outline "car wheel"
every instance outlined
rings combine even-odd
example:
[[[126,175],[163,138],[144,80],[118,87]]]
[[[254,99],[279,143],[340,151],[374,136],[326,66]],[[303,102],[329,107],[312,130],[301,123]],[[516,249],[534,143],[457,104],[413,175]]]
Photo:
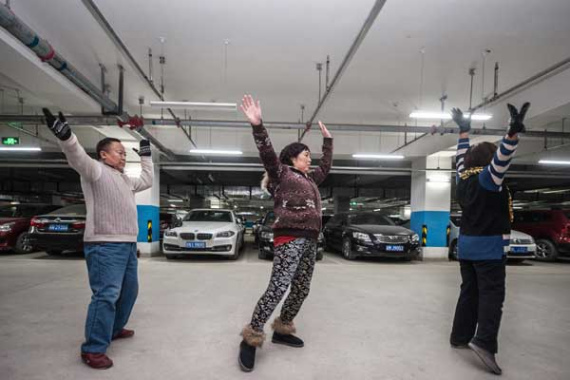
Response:
[[[540,261],[547,261],[551,262],[556,260],[558,256],[558,252],[555,245],[549,240],[544,239],[540,239],[536,241],[537,248],[536,255],[536,259]]]
[[[230,260],[237,260],[239,258],[240,254],[241,248],[235,247],[234,249],[234,253],[227,258]]]
[[[316,256],[316,260],[319,261],[321,261],[323,259],[324,255],[323,251],[318,251]]]
[[[458,253],[457,240],[453,240],[450,245],[448,253],[448,259],[451,261],[457,261],[458,259]]]
[[[260,248],[259,250],[258,257],[259,259],[263,260],[267,259],[267,255],[265,251],[264,250]]]
[[[34,251],[34,248],[30,243],[27,232],[22,232],[18,237],[16,243],[14,247],[14,251],[19,254],[23,254],[30,253]]]
[[[63,250],[46,250],[46,253],[50,256],[58,256],[62,255]]]
[[[350,238],[346,236],[343,240],[343,247],[342,251],[343,257],[347,260],[352,260],[356,259],[356,256],[352,250],[352,243]]]

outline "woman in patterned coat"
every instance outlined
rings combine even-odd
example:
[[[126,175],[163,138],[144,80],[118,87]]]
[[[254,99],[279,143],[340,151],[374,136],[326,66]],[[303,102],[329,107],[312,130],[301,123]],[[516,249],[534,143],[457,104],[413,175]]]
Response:
[[[324,139],[320,166],[314,170],[310,170],[311,158],[307,145],[297,142],[287,145],[278,157],[275,152],[262,121],[261,109],[259,101],[255,102],[251,96],[245,95],[240,107],[252,125],[254,138],[267,174],[265,186],[274,196],[274,210],[276,218],[273,226],[275,251],[272,273],[268,287],[255,307],[251,321],[242,331],[243,340],[240,345],[239,363],[243,371],[250,372],[254,369],[256,347],[261,347],[265,339],[264,326],[290,286],[290,294],[285,301],[280,315],[272,325],[274,332],[271,342],[294,347],[303,347],[305,342],[293,335],[296,331],[293,322],[309,292],[316,259],[318,237],[321,231],[322,215],[321,197],[318,187],[325,179],[331,167],[333,144],[332,136],[323,123],[318,122]]]

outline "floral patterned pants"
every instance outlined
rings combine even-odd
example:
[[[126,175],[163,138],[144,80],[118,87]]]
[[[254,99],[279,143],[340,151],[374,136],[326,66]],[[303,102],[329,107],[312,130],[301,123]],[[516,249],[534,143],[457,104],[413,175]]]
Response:
[[[290,286],[291,290],[282,308],[281,319],[283,323],[291,323],[298,313],[304,301],[308,296],[316,259],[317,247],[317,242],[313,240],[304,238],[299,238],[286,244],[281,245],[275,248],[273,267],[268,288],[258,302],[253,314],[251,324],[252,328],[258,331],[263,331],[264,326]]]

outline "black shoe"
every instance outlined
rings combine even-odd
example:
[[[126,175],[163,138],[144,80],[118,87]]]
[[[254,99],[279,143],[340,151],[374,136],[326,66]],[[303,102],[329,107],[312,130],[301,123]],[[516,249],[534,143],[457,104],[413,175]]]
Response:
[[[241,369],[245,372],[250,372],[254,370],[255,361],[256,347],[251,346],[244,341],[240,342],[240,353],[238,358]]]
[[[471,348],[491,372],[497,375],[502,375],[502,370],[497,363],[495,359],[495,354],[492,353],[486,350],[471,342],[468,347]]]
[[[288,335],[280,334],[276,332],[274,332],[272,339],[272,343],[279,344],[287,345],[288,346],[298,348],[304,347],[304,342],[299,338],[295,336],[290,334]]]

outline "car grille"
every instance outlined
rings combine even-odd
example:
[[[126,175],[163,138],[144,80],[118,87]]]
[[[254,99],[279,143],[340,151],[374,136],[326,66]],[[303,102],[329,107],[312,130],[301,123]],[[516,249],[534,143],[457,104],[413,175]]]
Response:
[[[519,239],[515,238],[510,240],[510,244],[517,245],[529,245],[533,243],[532,240],[528,239]]]
[[[180,238],[184,240],[194,240],[195,238],[195,234],[193,233],[180,233]]]
[[[200,240],[208,240],[212,239],[213,235],[211,234],[200,233],[197,235],[197,239]]]
[[[388,235],[376,234],[374,235],[377,240],[378,241],[382,243],[387,243],[391,244],[396,243],[408,243],[409,241],[409,236],[405,235]]]

